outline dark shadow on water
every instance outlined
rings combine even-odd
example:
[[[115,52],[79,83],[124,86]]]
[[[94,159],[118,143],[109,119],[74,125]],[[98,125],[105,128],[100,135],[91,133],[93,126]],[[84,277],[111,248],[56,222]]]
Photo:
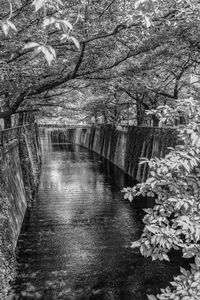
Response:
[[[148,206],[148,199],[137,199],[136,203],[130,204],[127,200],[123,200],[121,189],[125,186],[130,186],[134,184],[133,180],[119,169],[98,155],[78,146],[70,144],[52,144],[47,138],[42,140],[43,152],[43,164],[40,184],[36,200],[31,209],[26,214],[17,247],[18,275],[12,287],[13,300],[33,299],[52,300],[56,299],[79,300],[147,300],[146,294],[158,293],[161,287],[165,287],[168,283],[179,270],[178,265],[184,263],[177,257],[170,263],[165,263],[143,258],[138,251],[130,248],[131,242],[139,238],[143,227],[142,218],[144,214],[142,208]]]
[[[74,145],[70,143],[52,143],[52,151],[56,152],[57,151],[64,151],[71,152],[75,152],[75,145]]]

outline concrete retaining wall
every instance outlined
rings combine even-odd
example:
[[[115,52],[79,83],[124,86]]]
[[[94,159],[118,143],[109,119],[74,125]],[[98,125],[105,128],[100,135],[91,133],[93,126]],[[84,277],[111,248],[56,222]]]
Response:
[[[39,176],[41,160],[40,142],[39,139],[38,130],[35,124],[31,124],[31,125],[0,131],[0,299],[6,299],[6,295],[9,281],[12,277],[12,266],[14,259],[14,252],[27,206],[30,205],[37,187]]]
[[[69,129],[65,128],[57,129],[52,129],[51,134],[52,140],[56,142],[68,141],[85,147],[101,155],[117,166],[136,180],[140,182],[145,181],[148,176],[148,165],[138,165],[141,156],[149,158],[154,157],[163,157],[167,152],[169,146],[174,146],[176,142],[177,138],[176,132],[171,129],[139,127],[130,127],[125,131],[118,130],[114,127],[107,125],[108,126],[81,128],[73,128]]]

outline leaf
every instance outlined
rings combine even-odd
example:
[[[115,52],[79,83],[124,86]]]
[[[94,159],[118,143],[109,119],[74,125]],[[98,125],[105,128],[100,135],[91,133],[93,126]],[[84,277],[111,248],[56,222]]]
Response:
[[[128,199],[131,203],[133,200],[133,196],[130,192],[128,195]]]
[[[149,162],[144,160],[142,161],[141,161],[137,164],[141,165]]]
[[[186,251],[188,252],[184,252],[183,257],[186,258],[190,258],[194,256],[195,254],[195,253],[191,251]]]
[[[60,30],[61,30],[61,24],[58,22],[56,22],[55,25],[56,28]]]
[[[23,49],[27,49],[34,48],[39,46],[41,45],[35,42],[30,42],[26,44]]]
[[[69,39],[69,38],[68,34],[62,34],[60,40],[65,41]]]
[[[180,270],[183,275],[187,276],[188,275],[188,271],[182,267],[180,267]]]
[[[51,52],[47,51],[45,51],[44,54],[45,54],[45,58],[47,61],[49,65],[50,66],[54,58],[53,54]]]
[[[55,51],[51,46],[43,46],[42,45],[41,50],[45,56],[45,58],[47,61],[49,65],[50,66],[53,60],[56,56]]]
[[[164,253],[163,256],[164,260],[171,262],[170,261],[168,255]]]
[[[150,18],[145,15],[145,17],[144,15],[145,21],[147,28],[151,27],[152,24]]]
[[[147,213],[152,213],[153,211],[153,209],[149,208],[145,209],[142,210]]]
[[[69,29],[72,30],[73,28],[72,24],[68,21],[66,20],[59,20],[58,22],[61,26],[64,32],[67,33],[68,33]]]
[[[15,31],[17,31],[17,29],[15,25],[13,24],[15,23],[10,22],[12,21],[7,20],[7,23],[9,26],[11,28]]]
[[[72,40],[75,45],[79,50],[80,48],[80,44],[78,40],[72,36],[70,36],[69,39]]]
[[[146,229],[152,233],[155,234],[159,232],[159,228],[157,226],[151,225],[146,225]]]
[[[155,181],[156,181],[156,179],[152,177],[151,177],[146,180],[146,184],[150,184]]]
[[[131,248],[134,248],[132,249],[136,248],[140,247],[140,241],[138,240],[133,242],[132,241]]]
[[[35,10],[36,12],[43,7],[46,1],[47,0],[34,0],[32,4],[33,5],[35,6]]]
[[[53,24],[57,21],[57,19],[53,17],[48,17],[50,18],[45,18],[42,25],[44,27],[46,27]]]
[[[157,298],[153,295],[147,295],[148,299],[151,300],[157,300]]]
[[[14,30],[15,31],[17,31],[17,29],[14,24],[15,23],[13,23],[9,20],[7,19],[5,22],[1,21],[0,22],[2,30],[6,37],[8,35],[9,31],[10,28]]]
[[[196,267],[200,267],[200,257],[198,256],[196,256],[195,259],[195,264],[198,266]]]
[[[148,1],[146,0],[139,0],[137,1],[136,1],[134,5],[135,9],[138,9],[140,5]]]
[[[196,288],[199,284],[199,282],[193,282],[191,285],[192,288]]]
[[[53,47],[49,45],[50,46],[47,46],[50,52],[53,54],[54,58],[56,58],[56,53]]]
[[[1,25],[2,30],[6,37],[8,35],[9,31],[9,26],[6,22],[2,22]]]

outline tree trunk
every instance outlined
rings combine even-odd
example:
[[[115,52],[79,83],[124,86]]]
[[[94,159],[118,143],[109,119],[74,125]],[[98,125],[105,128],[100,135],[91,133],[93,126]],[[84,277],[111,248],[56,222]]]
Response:
[[[108,122],[107,115],[105,111],[103,111],[104,124],[107,124]]]
[[[4,129],[11,128],[12,126],[11,120],[11,116],[8,116],[4,118]]]
[[[153,127],[158,127],[159,123],[159,119],[156,117],[158,116],[152,115],[153,125]]]
[[[137,104],[137,124],[138,126],[142,125],[142,124],[144,120],[144,115],[145,113],[143,107],[139,104]]]
[[[5,112],[10,110],[10,103],[9,94],[7,93],[6,92],[3,106],[3,111]],[[11,115],[7,115],[9,116],[4,117],[4,129],[11,128],[12,126]]]

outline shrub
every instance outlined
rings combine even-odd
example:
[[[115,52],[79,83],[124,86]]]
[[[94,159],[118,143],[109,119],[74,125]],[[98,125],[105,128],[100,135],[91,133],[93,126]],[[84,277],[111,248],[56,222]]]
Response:
[[[155,206],[144,210],[146,214],[143,220],[145,226],[143,232],[139,241],[133,242],[132,247],[140,247],[141,254],[146,257],[152,257],[152,261],[156,259],[169,261],[168,252],[172,249],[181,250],[184,258],[189,258],[194,257],[194,263],[189,271],[181,268],[181,275],[175,277],[173,282],[171,282],[171,287],[161,290],[161,294],[156,297],[152,295],[147,295],[150,300],[158,299],[162,300],[171,299],[176,300],[180,299],[185,300],[200,299],[200,200],[200,170],[199,166],[200,158],[200,106],[197,100],[189,99],[186,100],[178,100],[175,107],[165,106],[161,106],[151,112],[160,118],[160,122],[166,126],[174,127],[178,132],[178,145],[173,148],[170,148],[170,152],[163,158],[154,158],[150,159],[142,158],[140,164],[148,163],[150,176],[144,183],[140,183],[131,188],[124,188],[125,197],[132,201],[134,197],[139,195],[148,196],[155,196]],[[174,125],[180,117],[185,120],[185,124],[176,126]]]

